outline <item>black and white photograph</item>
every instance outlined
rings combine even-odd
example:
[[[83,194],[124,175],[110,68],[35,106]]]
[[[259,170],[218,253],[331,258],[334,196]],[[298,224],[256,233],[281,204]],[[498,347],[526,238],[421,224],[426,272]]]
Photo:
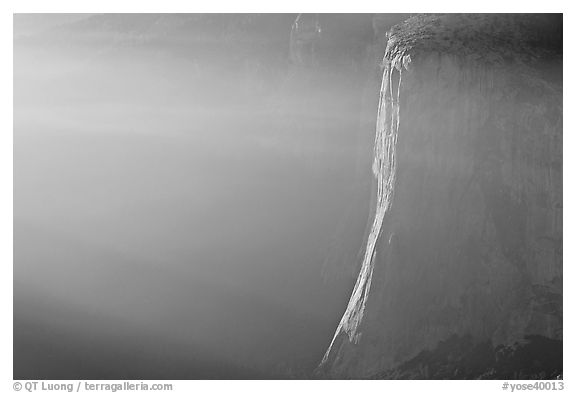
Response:
[[[105,381],[135,381],[225,380],[500,380],[487,391],[564,390],[563,245],[563,13],[140,13],[13,13],[12,196],[12,354],[14,391],[64,390],[69,385],[48,383],[57,380],[84,381]],[[74,382],[72,391],[90,391],[88,384]],[[34,390],[25,381],[45,381]]]

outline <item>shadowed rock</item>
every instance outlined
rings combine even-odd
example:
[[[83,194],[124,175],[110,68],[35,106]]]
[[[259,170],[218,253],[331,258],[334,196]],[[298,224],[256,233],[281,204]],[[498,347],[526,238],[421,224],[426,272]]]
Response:
[[[522,348],[527,336],[534,337],[558,366],[543,373],[561,373],[562,301],[562,17],[555,15],[434,15],[413,17],[391,29],[383,64],[384,68],[373,168],[378,188],[372,228],[358,280],[332,343],[319,368],[320,375],[331,377],[425,377],[432,378],[519,377],[542,377],[531,363],[519,361],[517,356],[499,363],[495,360],[464,374],[416,372],[410,367],[427,352],[426,362],[442,370],[442,358],[433,359],[441,343],[455,336],[481,349],[465,356],[479,357],[509,348]]]

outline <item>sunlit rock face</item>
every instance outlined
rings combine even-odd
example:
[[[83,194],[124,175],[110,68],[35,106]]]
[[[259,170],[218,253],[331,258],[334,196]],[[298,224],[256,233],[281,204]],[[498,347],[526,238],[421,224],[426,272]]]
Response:
[[[371,231],[365,243],[363,263],[347,309],[318,371],[326,377],[443,378],[511,378],[556,377],[562,370],[562,16],[518,15],[415,16],[391,29],[385,55],[373,170],[378,185],[372,208]]]

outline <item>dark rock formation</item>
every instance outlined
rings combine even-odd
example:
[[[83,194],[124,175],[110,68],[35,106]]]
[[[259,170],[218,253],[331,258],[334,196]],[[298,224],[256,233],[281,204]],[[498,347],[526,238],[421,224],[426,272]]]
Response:
[[[325,377],[446,378],[550,378],[562,373],[562,16],[553,15],[434,15],[413,17],[391,29],[383,65],[384,69],[373,167],[377,185],[372,228],[366,243],[364,260],[347,309],[318,371]]]

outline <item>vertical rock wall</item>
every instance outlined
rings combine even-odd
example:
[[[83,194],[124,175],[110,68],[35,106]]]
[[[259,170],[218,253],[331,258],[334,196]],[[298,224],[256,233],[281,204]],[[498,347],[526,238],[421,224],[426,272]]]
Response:
[[[375,151],[374,172],[378,186],[377,204],[363,262],[350,302],[319,370],[323,375],[335,377],[422,377],[427,378],[528,377],[561,372],[562,308],[562,84],[561,17],[552,15],[438,15],[414,17],[392,29],[386,51]],[[539,350],[542,359],[549,353],[552,359],[540,367],[527,354],[514,364],[514,354],[537,341],[547,348]],[[461,359],[451,366],[449,358]]]

